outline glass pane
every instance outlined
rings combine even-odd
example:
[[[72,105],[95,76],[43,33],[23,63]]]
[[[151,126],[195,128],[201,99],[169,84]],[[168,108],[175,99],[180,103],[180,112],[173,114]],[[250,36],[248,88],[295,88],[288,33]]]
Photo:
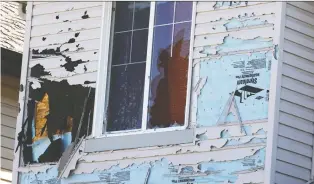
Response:
[[[182,2],[178,1],[179,2],[176,2],[175,18],[175,22],[186,21],[191,21],[192,17],[192,2]]]
[[[174,30],[173,41],[174,41],[173,46],[173,56],[178,57],[178,56],[183,57],[188,57],[189,53],[190,42],[191,30],[191,23],[189,22],[185,23],[183,23],[175,24]]]
[[[135,2],[135,8],[134,21],[134,25],[133,29],[135,29],[148,28],[149,24],[150,8],[150,2]]]
[[[168,25],[166,26],[154,27],[153,51],[152,60],[150,86],[149,105],[148,128],[161,127],[170,127],[171,121],[169,111],[169,104],[168,81],[168,74],[169,72],[167,67],[170,60],[170,55],[172,31],[172,25]]]
[[[164,1],[166,2],[156,2],[155,23],[155,25],[157,25],[173,23],[174,4],[174,3],[175,2]]]
[[[142,62],[146,61],[146,54],[148,38],[148,29],[144,29],[146,30],[142,30],[134,31],[133,33],[132,50],[131,62]]]
[[[130,59],[131,40],[131,36],[132,32],[130,31],[131,32],[116,33],[114,36],[113,46],[112,61],[112,65],[122,64],[127,63],[129,63]]]
[[[132,29],[133,12],[134,6],[134,2],[118,2],[120,1],[116,2],[115,17],[114,16],[115,22],[114,26],[115,32],[130,30]]]
[[[112,67],[111,76],[111,82],[109,95],[108,116],[107,127],[107,131],[119,131],[124,130],[137,129],[141,128],[142,116],[143,95],[144,89],[145,63],[141,63],[137,64],[133,64],[121,66]]]

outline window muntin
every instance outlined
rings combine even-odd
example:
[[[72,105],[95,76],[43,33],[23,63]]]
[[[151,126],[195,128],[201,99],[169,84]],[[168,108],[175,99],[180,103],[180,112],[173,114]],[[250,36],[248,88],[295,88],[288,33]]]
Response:
[[[188,83],[187,78],[188,72],[191,30],[192,8],[192,2],[116,2],[113,13],[112,22],[113,29],[112,34],[111,64],[109,73],[110,83],[109,87],[108,104],[106,110],[105,132],[111,133],[134,130],[140,130],[144,131],[153,128],[163,128],[175,126],[183,126],[185,122],[185,115],[187,88]]]

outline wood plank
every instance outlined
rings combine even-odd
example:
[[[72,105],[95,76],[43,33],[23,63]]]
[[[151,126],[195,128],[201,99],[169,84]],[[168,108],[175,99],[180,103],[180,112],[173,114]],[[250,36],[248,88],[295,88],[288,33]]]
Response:
[[[296,116],[291,115],[284,112],[280,111],[279,116],[279,122],[282,124],[298,129],[309,133],[314,134],[314,126],[313,122],[300,118]]]
[[[309,11],[305,11],[301,9],[296,7],[289,4],[287,4],[286,9],[286,13],[287,15],[302,21],[312,25],[314,25],[314,14],[312,13],[307,12]]]
[[[276,184],[287,184],[291,183],[296,184],[305,184],[307,181],[301,179],[295,178],[291,176],[290,176],[280,173],[277,172],[275,175],[275,180]]]
[[[6,116],[8,115],[1,114],[1,122],[2,124],[7,126],[10,127],[15,128],[16,126],[16,121],[17,121],[16,117]]]
[[[295,165],[299,166],[303,168],[308,169],[310,170],[312,166],[311,162],[311,158],[300,155],[283,149],[279,148],[277,150],[277,160],[283,161]]]
[[[3,147],[1,147],[1,157],[12,160],[14,159],[14,150]]]
[[[282,173],[285,174],[292,176],[296,178],[302,179],[305,180],[309,180],[310,178],[310,170],[300,167],[280,161],[277,160],[276,163],[276,170],[277,170]]]
[[[287,3],[291,5],[299,8],[309,12],[312,13],[314,12],[314,6],[309,3],[303,2],[291,2],[293,1]]]
[[[54,35],[50,35],[41,37],[37,37],[31,38],[30,43],[30,47],[32,48],[42,46],[55,45],[67,43],[71,40],[69,39],[75,39],[75,43],[77,41],[89,40],[93,39],[100,38],[100,28],[95,28],[97,29],[92,29],[76,32],[65,33],[61,33]],[[80,33],[79,34],[76,38],[75,35],[76,33]],[[45,40],[42,39],[45,38]]]
[[[283,57],[283,62],[284,62],[290,65],[306,71],[310,73],[314,74],[314,62],[292,54],[287,52],[284,52]]]
[[[291,90],[283,87],[281,89],[281,94],[280,98],[285,100],[299,105],[310,109],[314,110],[314,98],[310,97],[307,96]]]
[[[6,160],[8,159],[1,158],[1,170],[3,168],[4,169],[11,170],[12,172],[13,166],[13,161],[11,160]]]
[[[292,152],[297,153],[301,155],[303,155],[307,157],[312,158],[312,152],[313,150],[311,146],[295,141],[281,136],[279,134],[278,139],[278,147],[283,149],[288,150]]]
[[[70,2],[56,2],[52,5],[49,3],[34,5],[33,10],[33,16],[36,15],[52,13],[61,12],[70,11],[78,9],[83,9],[89,7],[102,6],[103,3],[101,2],[74,2],[76,3]]]
[[[293,90],[305,95],[312,97],[314,97],[314,86],[308,84],[298,80],[296,80],[288,76],[283,75],[282,78],[282,83],[281,85],[286,88],[293,89]]]
[[[314,86],[314,74],[312,74],[308,72],[297,68],[293,66],[291,66],[285,63],[283,63],[282,67],[282,71],[283,75],[285,75],[298,80],[309,84],[313,86]]]
[[[293,30],[289,28],[285,28],[284,31],[285,32],[284,35],[285,39],[286,39],[299,44],[305,46],[303,47],[307,47],[311,49],[314,49],[314,38],[298,32]]]
[[[15,129],[13,128],[2,125],[1,126],[1,135],[14,139],[15,139]]]
[[[196,14],[196,24],[216,21],[223,20],[229,20],[233,18],[247,17],[251,17],[263,15],[272,14],[276,12],[276,8],[275,3],[267,3],[265,4],[260,4],[253,6],[242,7],[240,12],[238,8],[230,9],[226,9],[218,11],[201,12]]]
[[[71,28],[71,21],[78,20],[82,20],[82,16],[85,16],[85,11],[89,18],[101,17],[102,15],[102,6],[98,6],[96,7],[87,7],[83,9],[74,10],[70,11],[54,13],[50,14],[46,14],[33,16],[32,21],[32,26],[43,25],[50,25],[52,24],[66,22],[70,24],[65,28]],[[86,19],[84,20],[89,20],[87,19]]]
[[[286,16],[286,27],[287,27],[296,31],[300,32],[309,36],[314,37],[314,26],[306,23],[302,21],[301,21],[289,16]]]
[[[310,146],[314,145],[313,144],[313,134],[308,133],[297,129],[295,129],[292,127],[287,126],[282,124],[279,124],[279,127],[278,134],[282,136],[296,141],[301,142]]]
[[[284,48],[283,46],[284,51],[286,51],[295,55],[297,55],[301,57],[314,62],[314,54],[313,50],[303,46],[290,41],[285,39],[284,42]]]
[[[31,36],[33,37],[37,36],[52,35],[60,33],[75,32],[85,30],[87,29],[100,28],[102,23],[101,17],[95,17],[97,18],[84,19],[72,21],[70,24],[68,22],[64,22],[55,24],[49,24],[38,26],[34,26],[31,31]],[[69,28],[70,26],[70,30]]]
[[[14,148],[14,142],[15,144],[14,139],[9,138],[1,136],[1,146],[4,147],[8,148],[13,150]]]
[[[298,105],[284,100],[282,100],[284,99],[280,100],[280,110],[287,113],[291,114],[304,119],[314,122],[314,111],[310,109]]]

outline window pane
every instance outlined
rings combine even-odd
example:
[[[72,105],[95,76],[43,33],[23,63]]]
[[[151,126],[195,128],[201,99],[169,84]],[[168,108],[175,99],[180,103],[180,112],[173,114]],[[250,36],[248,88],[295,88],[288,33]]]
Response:
[[[150,6],[150,2],[135,2],[135,6],[134,23],[134,29],[148,28],[149,24]]]
[[[118,33],[114,34],[113,47],[112,61],[112,65],[122,64],[127,63],[129,63],[130,59],[131,40],[131,36],[132,32],[131,31],[129,32]]]
[[[153,50],[153,54],[151,70],[151,80],[149,104],[148,128],[161,127],[168,127],[172,124],[171,111],[171,106],[170,98],[171,94],[169,92],[170,88],[169,87],[169,75],[171,72],[169,66],[171,59],[170,53],[172,36],[172,25],[165,26],[155,27],[154,31]]]
[[[131,62],[141,62],[146,61],[146,55],[147,45],[148,39],[147,41],[148,35],[148,29],[145,29],[143,30],[134,31],[133,33],[132,50]]]
[[[134,64],[119,66],[112,67],[111,74],[111,82],[109,96],[108,112],[107,131],[117,131],[124,130],[137,129],[141,128],[142,117],[142,113],[143,97],[144,87],[145,63],[141,63],[137,64]]]
[[[178,57],[178,56],[183,57],[188,57],[189,53],[190,42],[191,30],[191,23],[189,22],[185,22],[187,23],[183,23],[175,24],[174,26],[174,30],[173,41],[174,39],[173,48],[173,56]]]
[[[164,2],[156,2],[155,23],[155,25],[168,24],[173,22],[174,4],[175,3],[170,1],[166,1]]]
[[[177,1],[176,3],[175,18],[175,22],[186,21],[191,21],[192,17],[192,2],[183,2]]]
[[[114,23],[115,28],[115,32],[130,30],[132,29],[133,12],[134,6],[134,2],[118,2],[120,1],[116,2],[115,15],[115,25]]]

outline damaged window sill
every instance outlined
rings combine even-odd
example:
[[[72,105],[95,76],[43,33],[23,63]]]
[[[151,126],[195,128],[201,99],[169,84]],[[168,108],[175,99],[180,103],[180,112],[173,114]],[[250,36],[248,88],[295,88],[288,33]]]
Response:
[[[97,138],[90,138],[85,141],[85,148],[84,152],[88,153],[92,152],[96,152],[112,150],[127,149],[147,147],[158,146],[162,146],[178,144],[192,143],[194,140],[194,129],[186,129],[184,130],[158,132],[142,134],[138,134],[118,136],[107,137]]]

